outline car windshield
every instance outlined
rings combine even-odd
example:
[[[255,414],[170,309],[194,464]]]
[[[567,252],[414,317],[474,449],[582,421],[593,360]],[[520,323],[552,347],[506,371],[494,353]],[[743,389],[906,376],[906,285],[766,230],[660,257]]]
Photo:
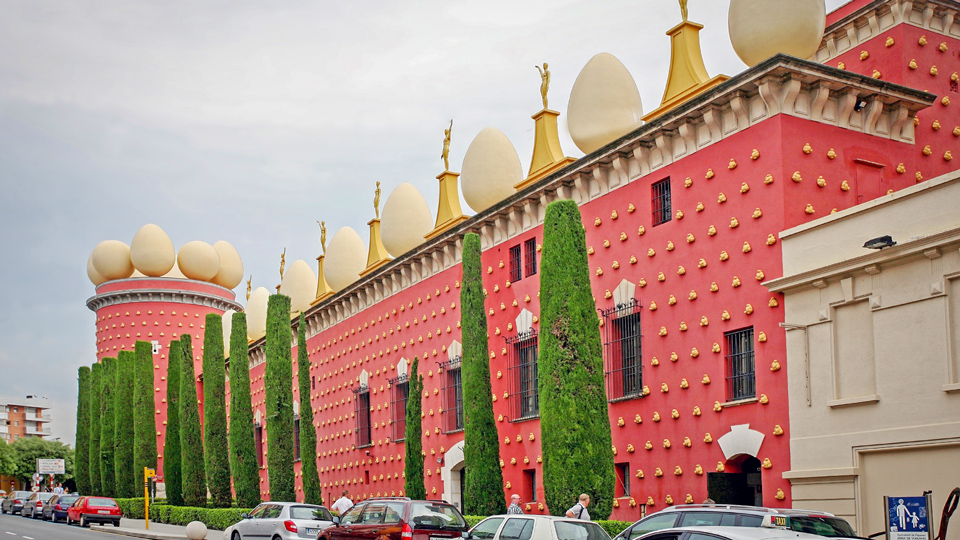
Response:
[[[117,506],[116,502],[111,499],[95,497],[88,498],[87,504],[88,506],[101,507],[106,507],[113,508]]]
[[[609,535],[596,523],[584,521],[555,521],[554,526],[558,540],[609,540]]]
[[[466,530],[466,523],[458,510],[454,507],[450,505],[426,503],[413,503],[411,507],[411,520],[415,529],[433,529],[438,530],[443,529],[462,530]]]
[[[54,493],[39,493],[38,495],[38,499],[42,501],[46,501],[53,497]]]
[[[826,537],[855,537],[856,535],[849,523],[841,518],[821,516],[802,516],[790,515],[790,528],[795,531],[813,534]]]
[[[79,498],[79,496],[62,496],[58,501],[59,504],[63,505],[67,505],[71,504]]]
[[[332,517],[327,509],[319,506],[291,506],[289,510],[291,519],[306,520],[320,520],[331,521]]]

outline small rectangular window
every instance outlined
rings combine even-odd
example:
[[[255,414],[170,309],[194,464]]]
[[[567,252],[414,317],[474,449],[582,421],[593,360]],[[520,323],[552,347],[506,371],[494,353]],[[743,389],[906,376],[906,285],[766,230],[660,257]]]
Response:
[[[535,237],[524,242],[524,256],[525,268],[524,272],[525,278],[537,274],[537,246]]]
[[[535,330],[531,329],[507,340],[508,345],[512,345],[512,356],[510,360],[511,386],[510,399],[513,416],[509,421],[516,421],[530,419],[539,416],[538,384],[537,364],[538,360],[538,335]]]
[[[370,400],[370,393],[368,387],[361,387],[355,391],[356,410],[357,426],[356,431],[357,435],[356,440],[356,446],[362,447],[371,445],[371,423]]]
[[[642,396],[642,355],[641,316],[639,305],[634,298],[627,303],[602,311],[605,321],[606,341],[605,345],[606,353],[605,371],[608,400],[615,401]]]
[[[630,470],[629,463],[615,463],[617,484],[615,491],[617,497],[631,497],[630,486]]]
[[[263,428],[258,422],[255,426],[255,440],[256,456],[258,467],[263,467]]]
[[[407,375],[405,373],[399,377],[389,380],[393,390],[393,394],[391,406],[393,410],[392,415],[393,441],[401,441],[405,439],[406,417],[406,408],[409,392],[409,380]]]
[[[725,333],[725,340],[727,348],[726,360],[727,384],[727,401],[733,401],[756,398],[754,342],[754,329],[750,328]]]
[[[537,501],[536,495],[537,491],[536,478],[536,469],[526,469],[522,472],[524,473],[523,492],[521,495],[523,501],[533,502]]]
[[[300,436],[300,425],[301,425],[299,417],[294,417],[294,461],[301,461]]]
[[[445,433],[452,433],[464,429],[463,405],[463,394],[461,372],[461,357],[457,356],[440,366],[444,370],[443,389],[443,420]]]
[[[317,377],[313,376],[311,378],[311,389],[314,390],[316,389],[316,378]]]
[[[521,248],[520,244],[509,248],[509,260],[510,282],[518,282],[522,277],[522,271]]]
[[[653,224],[654,226],[669,222],[672,218],[671,192],[670,178],[652,184],[652,204]]]

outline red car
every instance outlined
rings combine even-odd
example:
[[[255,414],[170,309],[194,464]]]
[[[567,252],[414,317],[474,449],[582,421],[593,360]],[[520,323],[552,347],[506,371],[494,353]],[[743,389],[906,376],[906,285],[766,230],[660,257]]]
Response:
[[[71,505],[67,511],[67,524],[79,523],[81,526],[86,527],[93,523],[112,523],[115,527],[119,527],[122,513],[120,508],[114,499],[108,497],[86,496],[78,499]]]

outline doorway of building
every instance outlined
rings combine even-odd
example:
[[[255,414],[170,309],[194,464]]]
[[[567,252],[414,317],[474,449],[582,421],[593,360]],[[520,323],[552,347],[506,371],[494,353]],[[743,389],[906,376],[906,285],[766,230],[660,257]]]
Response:
[[[731,463],[729,468],[740,468],[739,472],[716,472],[708,473],[708,497],[718,504],[731,504],[757,506],[763,506],[761,470],[761,463],[757,458],[750,456],[745,456],[739,464]]]
[[[459,493],[459,498],[458,505],[461,512],[465,512],[465,487],[466,469],[463,465],[458,472],[459,478],[459,484],[460,488]]]

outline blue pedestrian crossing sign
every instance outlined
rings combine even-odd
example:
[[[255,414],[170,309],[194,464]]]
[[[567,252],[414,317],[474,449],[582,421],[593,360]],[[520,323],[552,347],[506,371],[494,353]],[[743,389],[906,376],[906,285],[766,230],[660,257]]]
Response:
[[[929,496],[885,496],[884,501],[886,513],[887,540],[932,540],[933,534],[930,518],[931,501]]]

